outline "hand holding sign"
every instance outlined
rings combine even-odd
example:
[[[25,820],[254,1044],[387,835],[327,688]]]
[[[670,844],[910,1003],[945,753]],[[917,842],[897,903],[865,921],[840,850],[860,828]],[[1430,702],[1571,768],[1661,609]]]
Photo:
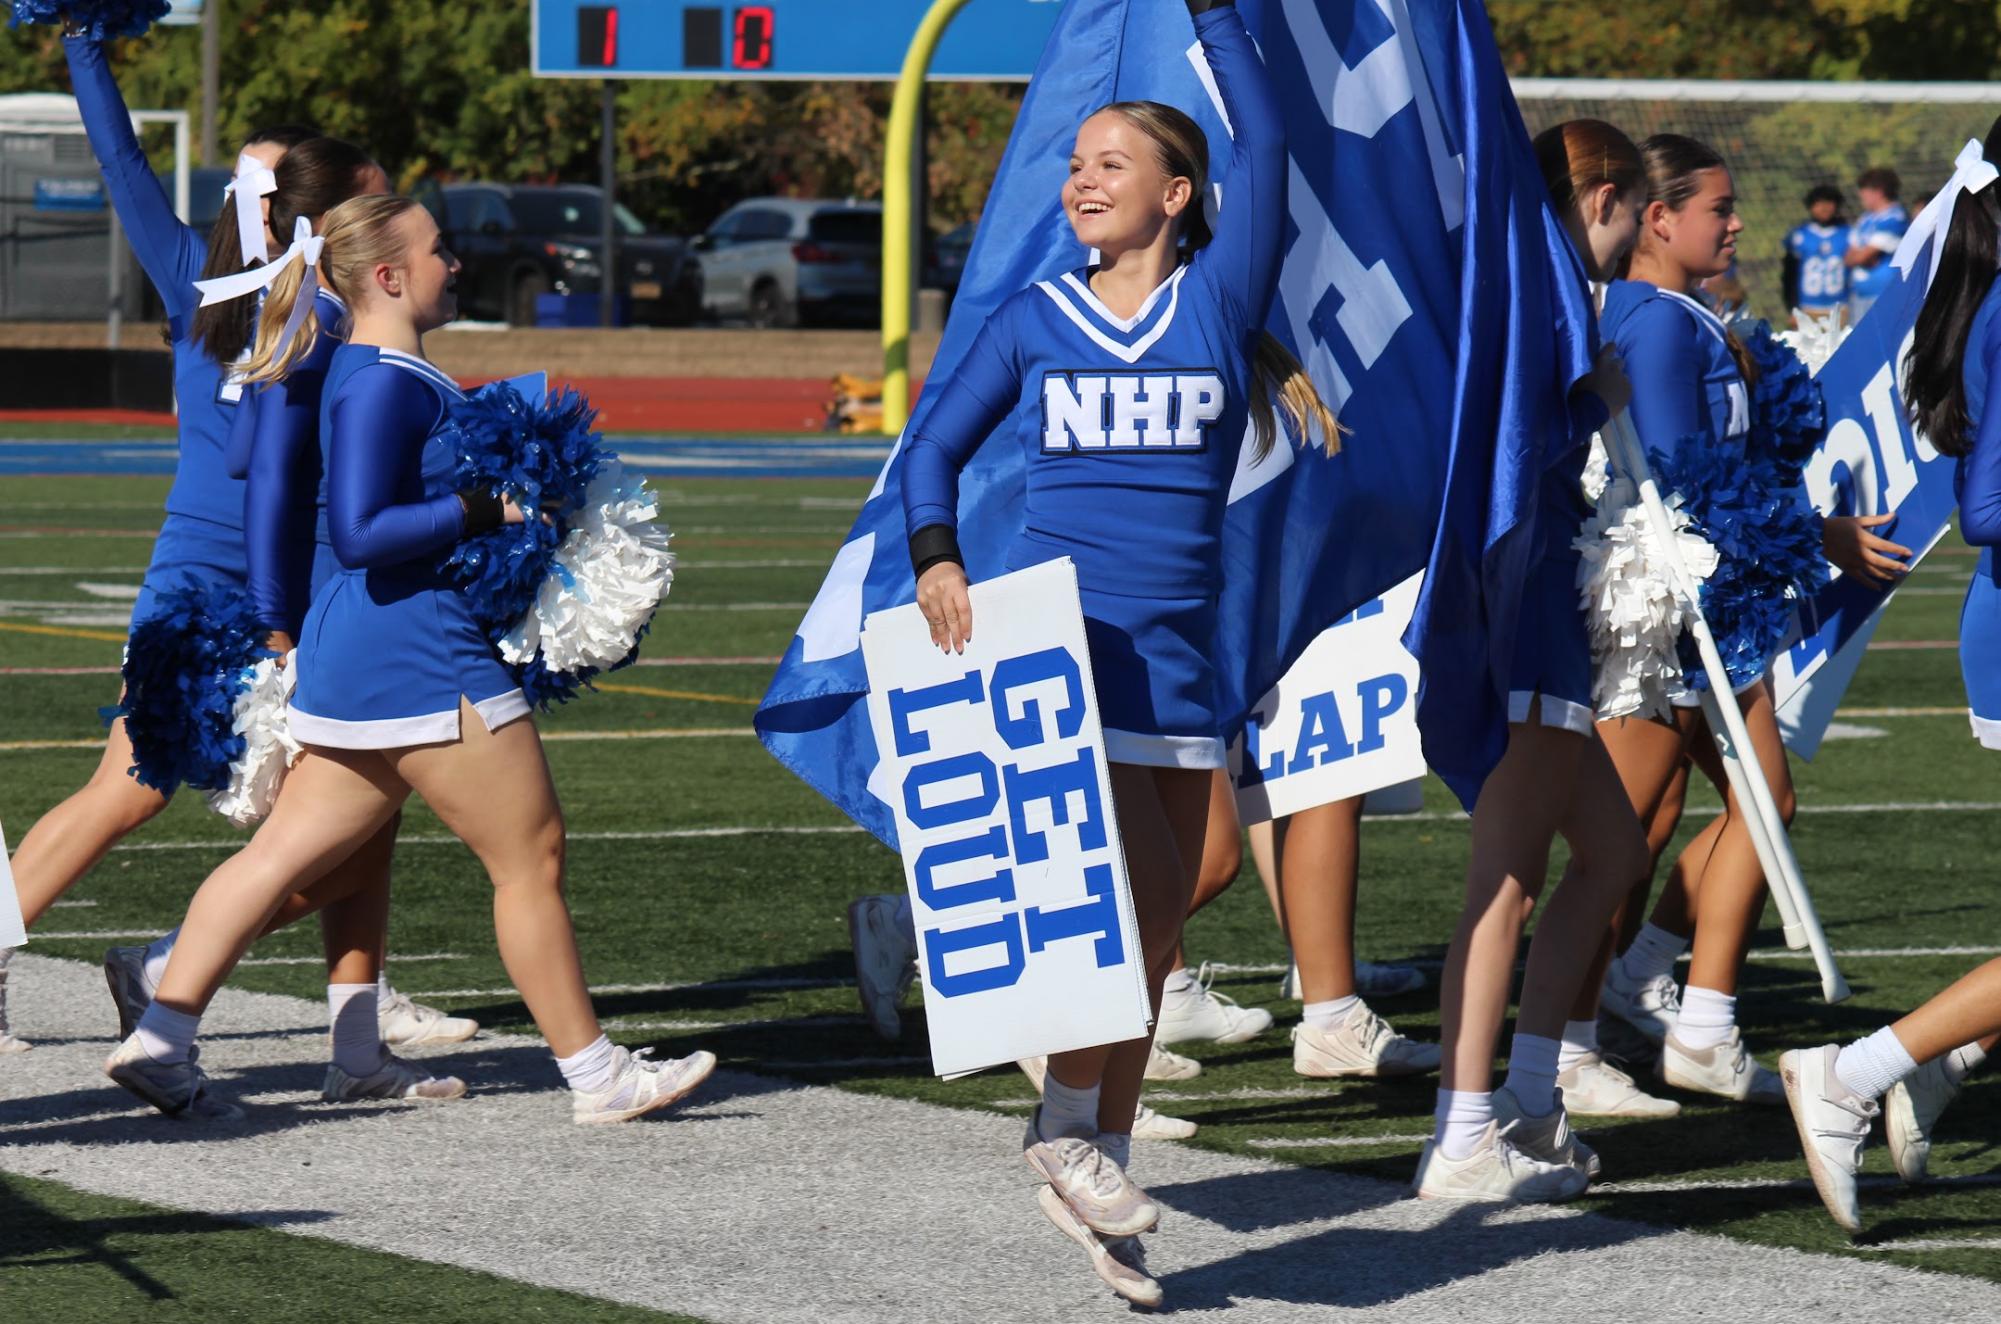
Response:
[[[961,654],[972,639],[971,614],[968,580],[962,565],[946,560],[931,567],[920,577],[917,588],[917,604],[929,628],[932,643],[942,650]]]

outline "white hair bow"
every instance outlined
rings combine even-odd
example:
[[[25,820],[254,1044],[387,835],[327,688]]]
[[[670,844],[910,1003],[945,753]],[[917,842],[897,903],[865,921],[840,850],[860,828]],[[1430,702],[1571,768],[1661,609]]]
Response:
[[[1925,280],[1927,289],[1935,277],[1956,206],[1962,195],[1977,192],[2001,178],[2001,170],[1986,160],[1980,140],[1970,139],[1956,157],[1954,173],[1931,203],[1915,218],[1891,259],[1893,267],[1907,273],[1915,266],[1919,253],[1929,239],[1934,241]]]
[[[313,232],[310,220],[303,216],[296,218],[291,246],[276,261],[247,271],[194,283],[202,293],[201,306],[207,306],[262,292],[270,287],[297,257],[304,263],[303,279],[278,344],[289,344],[312,309],[318,291],[317,270],[324,248],[324,237]]]
[[[243,262],[247,265],[253,261],[268,262],[270,257],[265,222],[260,203],[262,198],[275,192],[278,187],[274,171],[249,153],[239,154],[233,178],[225,188],[225,200],[233,197]]]

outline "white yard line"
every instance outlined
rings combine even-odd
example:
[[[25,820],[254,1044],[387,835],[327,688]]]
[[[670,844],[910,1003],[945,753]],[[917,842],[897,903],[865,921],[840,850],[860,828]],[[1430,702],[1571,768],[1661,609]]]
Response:
[[[574,1127],[545,1049],[524,1038],[478,1040],[426,1059],[472,1083],[468,1100],[431,1106],[319,1105],[324,1009],[312,1001],[224,990],[210,1012],[208,1068],[253,1111],[237,1129],[159,1119],[101,1079],[105,992],[94,967],[22,955],[12,967],[16,1030],[44,1042],[0,1071],[0,1168],[104,1194],[195,1211],[729,1324],[863,1324],[948,1318],[959,1324],[1132,1319],[1036,1210],[1015,1119],[727,1071],[669,1117],[609,1129]],[[1868,1301],[1871,1313],[1925,1320],[2001,1318],[2001,1285],[1867,1259],[1820,1256],[1643,1225],[1572,1209],[1476,1209],[1410,1199],[1401,1185],[1169,1143],[1141,1143],[1134,1174],[1169,1211],[1149,1253],[1177,1316],[1235,1324],[1318,1324],[1352,1315],[1402,1324],[1659,1318],[1663,1301],[1709,1301],[1761,1324],[1825,1324],[1830,1302]]]

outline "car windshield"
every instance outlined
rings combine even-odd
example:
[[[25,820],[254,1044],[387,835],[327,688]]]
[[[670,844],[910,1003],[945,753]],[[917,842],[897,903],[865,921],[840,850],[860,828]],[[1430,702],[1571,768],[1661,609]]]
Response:
[[[573,191],[521,190],[510,196],[509,204],[521,231],[536,235],[596,235],[601,223],[600,198],[596,194]],[[645,226],[622,205],[614,204],[613,213],[621,233],[629,237],[645,234]]]
[[[881,213],[865,210],[820,211],[812,217],[809,224],[809,234],[812,239],[826,242],[880,245],[882,232]]]

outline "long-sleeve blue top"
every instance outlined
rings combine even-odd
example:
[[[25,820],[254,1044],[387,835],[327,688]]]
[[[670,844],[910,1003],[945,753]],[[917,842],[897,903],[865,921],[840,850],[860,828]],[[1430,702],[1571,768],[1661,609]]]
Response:
[[[1275,288],[1283,235],[1287,160],[1280,110],[1255,47],[1234,8],[1222,6],[1193,20],[1235,134],[1224,183],[1224,203],[1212,240],[1166,280],[1131,319],[1117,317],[1091,292],[1089,267],[1017,292],[995,311],[904,445],[906,529],[957,528],[958,474],[989,435],[1008,422],[1028,457],[1024,536],[1008,556],[1011,569],[1069,554],[1085,587],[1144,597],[1213,596],[1220,578],[1220,535],[1229,486],[1246,430],[1253,339],[1261,332]]]
[[[1955,472],[1955,486],[1960,508],[1961,531],[1968,543],[1990,549],[2001,544],[2001,410],[1986,410],[1986,393],[1997,371],[2001,371],[2001,280],[1997,280],[1987,293],[1970,328],[1961,372],[1968,417],[1973,434],[1968,452],[1958,460]],[[1991,551],[1983,560],[1992,561]]]
[[[246,478],[245,527],[249,593],[260,625],[267,630],[283,630],[295,638],[312,598],[316,544],[329,541],[323,498],[323,468],[320,432],[323,387],[340,341],[336,335],[346,311],[335,296],[321,290],[316,307],[320,330],[311,349],[283,379],[246,392],[230,442],[231,458],[243,457]]]
[[[1632,389],[1631,416],[1643,445],[1653,456],[1670,455],[1684,438],[1696,434],[1742,445],[1750,424],[1748,390],[1730,350],[1722,322],[1695,300],[1640,281],[1619,280],[1608,286],[1600,321],[1602,335],[1619,348]]]
[[[194,287],[206,260],[206,240],[176,216],[166,192],[141,150],[125,103],[109,70],[103,44],[86,38],[66,38],[64,44],[78,107],[120,225],[167,311],[179,422],[179,457],[165,510],[240,529],[244,526],[244,483],[228,475],[224,455],[234,403],[225,393],[225,374],[189,337],[199,296]]]
[[[436,435],[443,418],[449,381],[423,361],[371,346],[343,345],[334,351],[323,389],[320,435],[325,473],[327,527],[334,556],[347,570],[382,570],[411,564],[412,579],[423,584],[439,582],[430,558],[459,540],[464,530],[464,507],[449,485],[455,457]]]

